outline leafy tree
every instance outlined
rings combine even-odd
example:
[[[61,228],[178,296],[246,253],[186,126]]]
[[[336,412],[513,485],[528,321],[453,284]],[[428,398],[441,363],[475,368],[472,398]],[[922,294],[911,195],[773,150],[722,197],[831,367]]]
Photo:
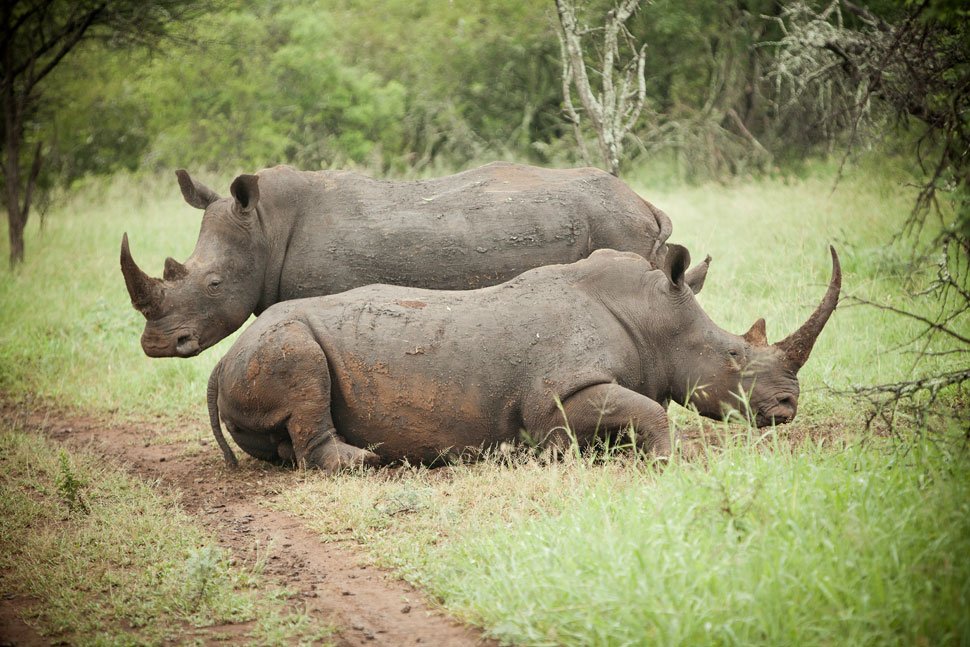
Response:
[[[308,169],[355,163],[381,165],[384,152],[395,153],[401,149],[405,89],[394,80],[386,82],[377,75],[348,64],[328,44],[334,40],[337,29],[328,15],[309,2],[279,6],[267,1],[209,17],[203,28],[219,31],[221,37],[197,47],[176,48],[152,65],[139,85],[142,99],[151,109],[146,129],[155,135],[148,154],[153,166],[169,167],[188,166],[258,168],[278,163],[291,163]]]
[[[346,0],[328,3],[327,10],[340,28],[329,45],[343,52],[345,59],[407,88],[402,162],[417,171],[440,160],[452,167],[476,158],[512,155],[547,161],[562,153],[557,144],[566,130],[561,117],[558,49],[554,29],[554,5],[514,0],[457,0],[445,3],[435,0],[388,0],[378,3],[361,0]]]
[[[85,40],[99,39],[114,47],[154,44],[171,33],[174,26],[199,14],[204,8],[203,0],[6,0],[0,8],[0,97],[4,118],[1,143],[3,147],[3,190],[9,226],[10,263],[13,267],[24,259],[23,231],[30,213],[35,187],[43,162],[43,141],[37,141],[25,149],[29,139],[27,129],[37,114],[47,78],[77,46]]]
[[[152,58],[149,52],[113,51],[96,42],[81,43],[51,74],[43,102],[37,106],[29,133],[30,140],[43,142],[44,164],[38,177],[34,211],[43,210],[42,199],[50,195],[50,190],[56,186],[66,186],[86,175],[107,175],[120,170],[135,171],[141,166],[154,135],[147,127],[151,107],[140,94],[139,72],[148,67]]]

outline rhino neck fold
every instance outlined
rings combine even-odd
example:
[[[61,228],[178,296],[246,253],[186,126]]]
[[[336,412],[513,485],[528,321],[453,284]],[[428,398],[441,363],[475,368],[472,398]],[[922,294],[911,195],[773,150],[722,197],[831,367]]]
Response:
[[[711,351],[709,336],[713,332],[717,334],[722,332],[691,297],[689,307],[686,303],[680,307],[679,316],[673,319],[679,323],[669,326],[656,338],[662,341],[654,348],[658,359],[656,374],[664,376],[662,397],[683,406],[689,406],[692,393],[697,389],[703,387],[705,379],[703,372],[703,363],[698,359]]]
[[[264,264],[263,269],[262,288],[253,313],[258,315],[271,306],[287,298],[282,292],[282,284],[283,268],[286,262],[287,254],[293,234],[294,215],[283,210],[273,210],[269,215],[266,208],[262,204],[257,207],[258,224],[254,231],[254,235],[262,239],[254,241]],[[262,199],[267,197],[264,192]]]

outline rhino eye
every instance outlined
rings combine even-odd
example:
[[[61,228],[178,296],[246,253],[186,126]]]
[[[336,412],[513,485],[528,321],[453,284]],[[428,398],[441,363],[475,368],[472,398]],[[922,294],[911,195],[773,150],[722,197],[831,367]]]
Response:
[[[222,281],[221,277],[217,276],[210,276],[208,283],[209,289],[216,288],[220,285]]]
[[[731,357],[736,359],[740,357],[740,352],[736,350],[732,349],[728,351]]]

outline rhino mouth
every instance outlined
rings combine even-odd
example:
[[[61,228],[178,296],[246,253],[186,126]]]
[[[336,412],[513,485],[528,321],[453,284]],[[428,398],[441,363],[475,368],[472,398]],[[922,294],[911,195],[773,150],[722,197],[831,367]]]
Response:
[[[790,423],[793,420],[794,416],[789,414],[778,414],[780,415],[763,414],[759,413],[756,417],[756,426],[760,428]]]
[[[173,356],[187,358],[198,355],[204,348],[200,343],[196,334],[187,332],[178,334],[172,343],[173,336],[168,336],[164,339],[160,340],[144,334],[142,340],[142,348],[147,356],[156,358],[169,357]]]
[[[791,423],[795,416],[794,407],[781,404],[766,411],[759,411],[755,417],[755,423],[758,428]]]

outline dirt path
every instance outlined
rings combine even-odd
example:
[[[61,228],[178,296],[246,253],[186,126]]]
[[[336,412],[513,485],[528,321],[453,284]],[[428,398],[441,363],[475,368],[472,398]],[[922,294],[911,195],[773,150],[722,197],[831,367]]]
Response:
[[[247,461],[229,479],[221,464],[221,455],[212,441],[201,454],[185,451],[190,442],[155,442],[164,433],[170,437],[171,430],[141,426],[137,427],[75,415],[24,412],[4,406],[0,412],[8,421],[16,417],[26,430],[37,431],[72,448],[83,448],[111,459],[141,478],[155,480],[180,493],[183,507],[242,563],[251,563],[270,546],[274,546],[263,572],[272,583],[298,593],[296,598],[314,617],[323,618],[339,626],[338,645],[495,645],[478,631],[456,622],[434,606],[420,591],[380,569],[368,566],[348,542],[322,542],[319,536],[305,529],[297,518],[252,503],[275,493],[300,477],[295,471]],[[0,601],[0,644],[44,644],[32,630],[16,618],[16,607],[25,601],[3,597]]]

